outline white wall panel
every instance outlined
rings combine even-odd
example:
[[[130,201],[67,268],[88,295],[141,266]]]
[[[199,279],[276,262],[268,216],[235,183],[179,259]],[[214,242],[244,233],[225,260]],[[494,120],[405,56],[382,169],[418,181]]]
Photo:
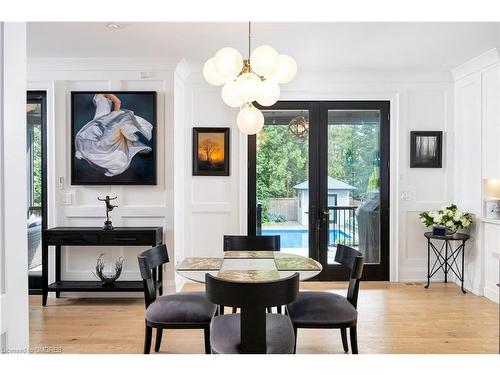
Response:
[[[473,213],[475,222],[470,231],[471,237],[467,244],[465,254],[465,274],[464,287],[477,294],[482,294],[483,276],[483,261],[480,228],[480,220],[482,213],[482,150],[482,95],[481,72],[476,72],[457,81],[455,85],[455,158],[456,162],[454,170],[454,200],[462,210]]]
[[[193,195],[192,200],[193,204],[208,202],[215,203],[230,203],[231,197],[231,183],[225,179],[218,177],[198,176],[193,178]]]
[[[417,219],[418,210],[439,208],[451,199],[452,163],[448,162],[440,170],[409,169],[409,130],[441,130],[445,132],[445,154],[453,149],[446,144],[447,132],[453,129],[453,86],[450,75],[424,75],[416,82],[414,74],[345,74],[302,72],[288,85],[283,85],[281,99],[286,100],[391,100],[391,212],[393,216],[391,223],[391,274],[393,280],[426,280],[426,242],[423,234],[426,229]],[[246,138],[232,125],[231,150],[231,178],[191,177],[190,162],[186,170],[186,227],[193,227],[193,233],[217,233],[214,238],[230,233],[246,233],[246,163],[247,157]],[[190,139],[185,144],[188,151],[191,145],[191,127],[196,126],[229,126],[235,122],[236,111],[224,105],[220,97],[220,88],[214,89],[206,83],[198,72],[194,72],[186,82],[186,136]],[[222,245],[220,241],[210,241],[202,248],[194,245],[196,239],[186,238],[186,252],[192,255],[217,254]],[[222,223],[203,220],[199,217],[199,212],[216,212],[225,209],[222,201],[228,201],[231,221]],[[400,193],[407,190],[414,191],[412,201],[399,202]],[[398,261],[399,253],[404,256]],[[443,157],[448,161],[449,155]]]
[[[114,226],[162,226],[172,262],[164,268],[167,290],[174,286],[173,262],[175,250],[173,246],[173,158],[173,92],[174,72],[178,61],[168,61],[163,65],[159,63],[151,73],[151,79],[140,80],[140,71],[151,67],[146,61],[142,69],[139,63],[131,63],[129,70],[123,65],[124,61],[100,59],[71,59],[62,61],[41,59],[32,61],[29,68],[29,79],[33,82],[45,82],[45,86],[54,87],[54,101],[48,103],[53,105],[54,119],[49,119],[49,126],[54,128],[53,139],[49,139],[55,146],[55,159],[49,166],[49,176],[53,172],[57,191],[54,204],[55,209],[49,212],[49,218],[54,225],[85,226],[102,226],[105,215],[104,205],[96,200],[97,196],[114,195],[118,196],[116,203],[118,207],[111,213]],[[157,186],[71,186],[70,176],[71,124],[71,91],[103,91],[101,90],[126,91],[157,91],[157,122],[156,127],[157,151]],[[93,280],[94,276],[89,272],[95,268],[96,258],[103,252],[110,269],[114,260],[121,256],[126,258],[122,275],[123,280],[140,280],[137,263],[137,254],[148,247],[98,247],[68,247],[63,250],[62,278],[70,280]],[[68,194],[73,195],[73,203],[69,205],[61,205],[62,197]],[[61,175],[65,182],[63,190],[58,190],[58,179]]]
[[[496,65],[482,73],[482,99],[483,133],[482,152],[483,178],[491,178],[496,179],[500,178],[500,87],[500,67]]]
[[[500,280],[499,270],[500,262],[500,225],[488,223],[484,223],[484,237],[485,271],[484,295],[498,303],[499,303],[499,293],[497,284]]]
[[[26,194],[26,125],[26,23],[0,22],[0,350],[16,352],[25,352],[29,347],[28,300],[28,272],[26,218],[27,201]]]
[[[69,184],[69,91],[74,90],[95,90],[96,86],[118,90],[158,90],[158,116],[159,120],[158,149],[158,187],[67,187],[57,193],[56,212],[57,224],[90,223],[101,225],[103,214],[95,199],[96,195],[117,194],[119,207],[114,211],[113,220],[122,225],[147,225],[161,216],[159,224],[164,226],[170,254],[174,245],[180,245],[178,255],[170,258],[176,263],[185,256],[221,255],[223,234],[246,233],[246,137],[240,133],[235,124],[237,110],[228,107],[221,101],[220,88],[213,88],[204,82],[199,72],[194,72],[183,81],[184,77],[176,77],[172,70],[154,70],[150,80],[139,80],[139,67],[112,71],[104,61],[66,61],[52,65],[36,60],[29,72],[30,80],[51,82],[54,87],[55,137],[58,144],[54,164],[55,176],[64,176]],[[426,229],[414,218],[419,210],[439,207],[451,199],[450,189],[452,179],[449,162],[441,170],[418,170],[409,168],[409,130],[441,130],[448,132],[453,125],[452,84],[448,76],[429,75],[417,83],[413,74],[396,74],[380,78],[378,74],[349,76],[328,74],[317,77],[316,73],[301,72],[297,80],[283,87],[282,98],[289,100],[391,100],[391,233],[392,279],[397,280],[425,280],[425,275],[420,268],[426,258],[424,239],[422,235]],[[231,176],[210,177],[192,176],[192,130],[194,126],[231,127]],[[73,206],[61,206],[59,202],[63,193],[74,193]],[[407,190],[414,192],[412,201],[406,202],[399,201],[400,192]],[[177,231],[177,223],[185,228]],[[182,114],[177,114],[178,108],[183,108]],[[445,140],[445,153],[449,151]],[[399,254],[405,255],[398,261]]]
[[[205,256],[218,257],[222,256],[223,234],[229,234],[234,233],[232,230],[231,217],[230,212],[222,212],[218,213],[210,212],[194,212],[192,215],[192,222],[191,233],[193,252],[196,256]]]

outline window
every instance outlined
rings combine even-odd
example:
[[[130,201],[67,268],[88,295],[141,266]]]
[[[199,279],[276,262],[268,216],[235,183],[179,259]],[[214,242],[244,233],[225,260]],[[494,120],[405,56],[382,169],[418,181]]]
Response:
[[[41,103],[28,103],[27,108],[28,121],[27,122],[27,183],[28,205],[30,211],[41,211],[41,172]]]
[[[337,194],[333,194],[329,193],[328,196],[328,205],[329,207],[336,206],[337,204]]]

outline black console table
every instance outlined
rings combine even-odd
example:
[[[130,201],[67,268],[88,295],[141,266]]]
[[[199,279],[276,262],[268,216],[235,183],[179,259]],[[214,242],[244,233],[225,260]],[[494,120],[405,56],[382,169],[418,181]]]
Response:
[[[427,264],[428,262],[427,279],[427,284],[425,288],[429,287],[431,278],[437,271],[441,269],[444,271],[445,283],[447,283],[447,276],[449,271],[451,270],[461,282],[461,290],[465,295],[466,292],[463,286],[464,282],[464,261],[465,243],[470,237],[469,235],[460,233],[441,236],[435,235],[431,232],[427,232],[423,235],[427,238],[428,245]],[[436,256],[432,269],[430,265],[431,249]],[[437,241],[439,240],[443,241],[440,247],[435,245],[435,244],[432,240]],[[461,266],[460,268],[457,262],[461,253]],[[450,244],[455,242],[459,242],[457,247],[453,246]]]
[[[61,246],[142,246],[153,247],[163,243],[163,227],[119,227],[112,230],[106,230],[96,227],[57,227],[43,230],[42,241],[42,305],[46,307],[48,292],[56,292],[56,297],[60,297],[60,292],[137,292],[143,291],[143,281],[116,281],[113,286],[103,285],[102,281],[69,281],[61,280]],[[48,258],[49,246],[55,246],[55,282],[48,285]],[[162,269],[160,265],[152,274],[161,295],[162,291]]]

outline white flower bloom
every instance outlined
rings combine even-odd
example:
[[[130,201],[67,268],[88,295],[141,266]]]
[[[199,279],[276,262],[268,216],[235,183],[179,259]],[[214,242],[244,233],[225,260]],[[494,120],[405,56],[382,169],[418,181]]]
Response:
[[[437,224],[441,223],[442,219],[442,215],[438,214],[436,214],[433,219],[433,222]]]
[[[450,228],[454,228],[454,224],[453,221],[449,220],[450,221],[447,221],[445,225],[446,225],[446,227]]]

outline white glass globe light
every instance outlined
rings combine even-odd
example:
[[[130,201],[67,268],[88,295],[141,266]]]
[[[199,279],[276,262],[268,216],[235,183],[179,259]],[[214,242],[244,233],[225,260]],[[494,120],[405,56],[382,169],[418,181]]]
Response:
[[[214,60],[212,57],[211,59],[207,60],[204,65],[203,68],[203,75],[205,79],[208,83],[212,85],[219,86],[223,84],[224,83],[224,79],[219,75],[215,69]]]
[[[279,55],[279,60],[277,70],[272,74],[272,78],[274,78],[277,82],[282,84],[290,82],[295,76],[297,71],[297,65],[294,59],[287,55]]]
[[[262,128],[264,124],[264,117],[261,111],[253,106],[251,103],[240,110],[237,116],[236,122],[238,127],[242,132],[246,134],[251,135],[258,133]]]
[[[234,81],[230,81],[225,84],[222,89],[221,95],[223,100],[225,104],[231,107],[239,107],[243,105],[244,101],[240,99],[238,95],[236,93],[236,84]]]
[[[267,79],[261,83],[261,91],[260,95],[257,99],[258,103],[264,106],[270,106],[274,104],[278,101],[280,94],[280,88],[277,82],[273,79]]]
[[[257,74],[261,76],[267,76],[273,74],[277,70],[279,61],[279,55],[277,51],[273,48],[266,45],[255,48],[251,54],[250,59],[250,63],[253,71]]]
[[[227,80],[236,77],[240,72],[243,66],[243,59],[240,53],[235,49],[230,47],[226,47],[221,49],[215,54],[214,59],[214,64],[216,72],[223,78]]]
[[[252,73],[245,73],[236,78],[236,93],[240,99],[246,102],[253,102],[259,97],[261,90],[262,83],[259,77]]]

